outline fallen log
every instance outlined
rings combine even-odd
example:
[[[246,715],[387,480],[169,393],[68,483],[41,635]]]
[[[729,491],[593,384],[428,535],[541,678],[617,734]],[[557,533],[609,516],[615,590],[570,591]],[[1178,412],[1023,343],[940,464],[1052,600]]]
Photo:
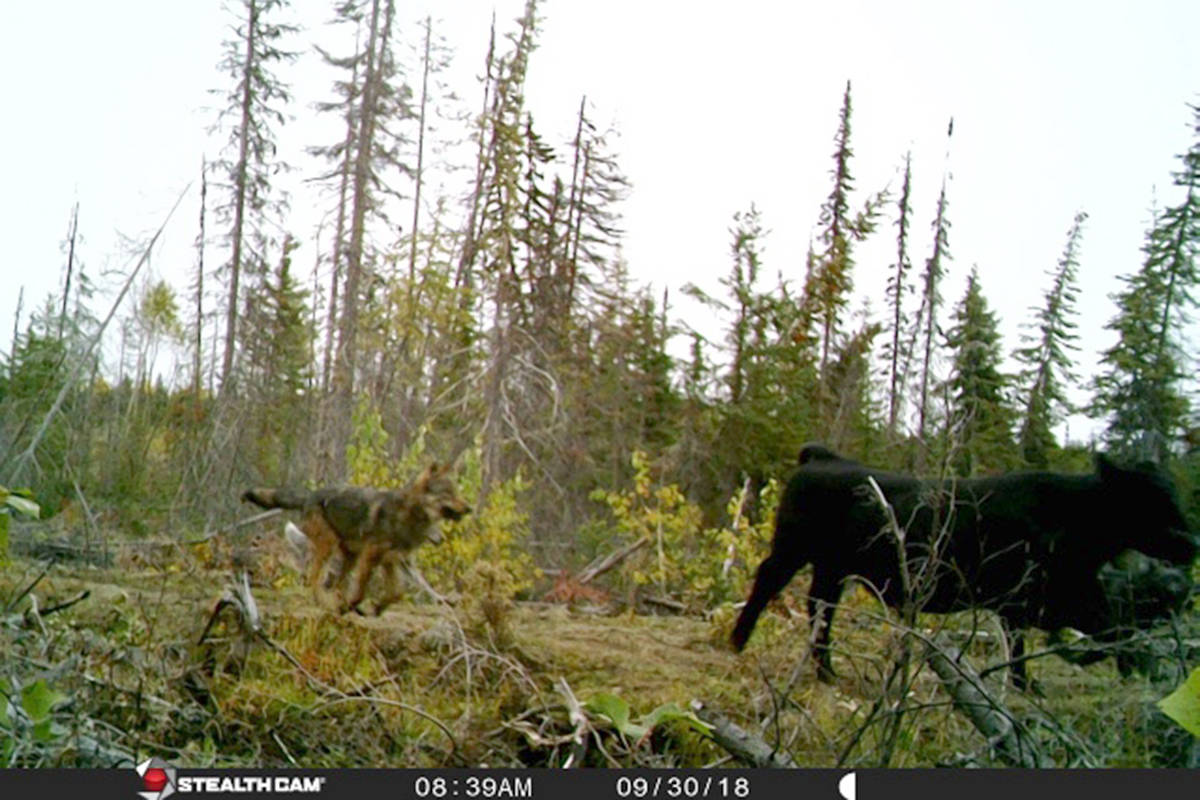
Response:
[[[949,644],[944,637],[938,636],[930,644],[926,659],[959,710],[964,713],[980,733],[985,737],[992,752],[1008,766],[1024,768],[1051,766],[1032,735],[1019,723],[1011,712],[989,693],[976,672],[961,656],[961,652]]]
[[[765,768],[797,768],[796,764],[788,754],[778,751],[762,739],[746,731],[719,712],[709,708],[701,700],[693,700],[690,705],[692,712],[702,721],[711,726],[709,733],[714,741],[740,760],[754,767]]]
[[[594,562],[579,573],[576,582],[580,584],[586,584],[613,568],[641,548],[648,544],[650,540],[649,536],[645,536],[621,549],[610,554],[598,562]]]

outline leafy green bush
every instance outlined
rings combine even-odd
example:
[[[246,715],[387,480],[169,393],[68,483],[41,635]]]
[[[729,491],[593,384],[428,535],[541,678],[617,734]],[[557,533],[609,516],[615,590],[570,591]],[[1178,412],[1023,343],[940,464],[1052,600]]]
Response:
[[[35,519],[39,517],[40,511],[38,504],[31,499],[32,493],[26,489],[10,490],[0,485],[0,566],[7,564],[9,560],[9,514],[18,513]]]
[[[0,763],[6,764],[37,765],[41,763],[43,751],[51,751],[67,732],[63,725],[53,720],[52,711],[69,699],[66,696],[52,689],[41,679],[25,686],[13,685],[5,678],[0,678]]]

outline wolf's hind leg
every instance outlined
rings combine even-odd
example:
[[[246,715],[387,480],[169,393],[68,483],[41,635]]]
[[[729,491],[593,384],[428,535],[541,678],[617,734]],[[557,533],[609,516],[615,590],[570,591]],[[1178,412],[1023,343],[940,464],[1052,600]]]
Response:
[[[332,554],[333,544],[327,537],[309,535],[308,539],[311,546],[307,575],[307,582],[318,604],[322,604],[321,579],[326,566]]]
[[[327,571],[323,585],[326,592],[332,592],[336,599],[336,605],[340,612],[345,610],[344,603],[344,590],[346,578],[357,563],[357,556],[343,547],[339,547],[336,562],[336,568]]]
[[[371,573],[386,551],[376,545],[366,545],[361,551],[355,561],[349,589],[349,594],[340,608],[343,613],[350,610],[358,611],[358,607],[364,598]]]

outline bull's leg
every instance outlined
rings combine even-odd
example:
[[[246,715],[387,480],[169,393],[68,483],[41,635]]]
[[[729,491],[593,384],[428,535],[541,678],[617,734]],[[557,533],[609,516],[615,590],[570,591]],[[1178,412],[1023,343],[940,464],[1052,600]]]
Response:
[[[841,591],[842,575],[834,570],[824,570],[816,565],[808,597],[807,604],[811,628],[812,649],[817,663],[817,676],[820,681],[831,684],[836,676],[832,666],[831,652],[829,646],[832,622]]]
[[[1006,636],[1010,642],[1011,671],[1014,687],[1024,692],[1028,686],[1028,678],[1026,664],[1023,658],[1025,654],[1025,643],[1024,632],[1020,629],[1005,623],[1004,628]]]
[[[1014,687],[1023,692],[1027,691],[1042,697],[1043,693],[1037,681],[1029,679],[1024,659],[1025,651],[1025,644],[1024,629],[1020,627],[1022,620],[1016,620],[1002,617],[1002,627],[1005,637],[1010,643],[1010,668]]]
[[[737,621],[731,637],[732,644],[737,651],[742,651],[755,626],[758,618],[770,600],[778,594],[790,581],[798,569],[806,563],[801,555],[789,549],[776,548],[771,554],[758,568],[751,593]]]

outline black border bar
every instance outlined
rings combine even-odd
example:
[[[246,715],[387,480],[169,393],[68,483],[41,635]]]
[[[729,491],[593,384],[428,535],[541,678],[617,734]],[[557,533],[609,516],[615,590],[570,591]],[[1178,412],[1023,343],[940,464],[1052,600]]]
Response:
[[[837,769],[762,770],[717,769],[646,770],[436,769],[222,770],[176,767],[178,788],[166,798],[297,797],[415,800],[743,800],[975,800],[1138,800],[1141,792],[1167,798],[1195,797],[1200,791],[1200,770],[1146,769],[1081,770]],[[147,789],[134,769],[21,769],[0,771],[0,798],[78,798],[82,800],[136,800]],[[846,797],[852,783],[854,798]]]

